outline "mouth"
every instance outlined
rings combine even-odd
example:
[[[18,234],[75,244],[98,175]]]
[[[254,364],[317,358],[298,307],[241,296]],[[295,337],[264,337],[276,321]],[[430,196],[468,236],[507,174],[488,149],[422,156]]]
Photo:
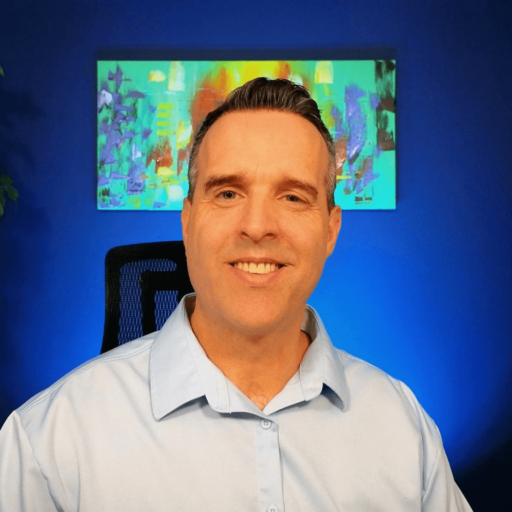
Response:
[[[268,274],[276,271],[286,266],[282,264],[271,262],[265,262],[243,261],[239,261],[230,263],[230,265],[236,269],[252,274]]]

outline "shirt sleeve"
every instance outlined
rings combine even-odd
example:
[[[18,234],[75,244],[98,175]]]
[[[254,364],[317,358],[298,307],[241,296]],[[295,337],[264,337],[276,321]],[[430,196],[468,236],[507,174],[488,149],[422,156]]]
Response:
[[[42,473],[33,452],[29,439],[18,414],[14,411],[6,421],[0,431],[0,512],[58,512],[50,493],[47,482]]]
[[[440,445],[437,455],[436,460],[428,481],[427,487],[423,495],[422,504],[422,512],[437,512],[441,511],[452,512],[472,512],[471,508],[454,480],[444,449]]]

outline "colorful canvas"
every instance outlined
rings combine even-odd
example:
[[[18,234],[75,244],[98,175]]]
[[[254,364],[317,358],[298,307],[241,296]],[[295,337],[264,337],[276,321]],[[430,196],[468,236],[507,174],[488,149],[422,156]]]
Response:
[[[304,85],[319,104],[323,118],[335,141],[337,152],[337,185],[334,200],[344,209],[394,209],[396,202],[395,61],[103,61],[98,61],[98,88],[97,102],[98,120],[97,171],[98,176],[97,201],[99,209],[122,210],[180,210],[188,191],[188,160],[195,132],[206,115],[223,101],[231,90],[256,77],[285,78]]]

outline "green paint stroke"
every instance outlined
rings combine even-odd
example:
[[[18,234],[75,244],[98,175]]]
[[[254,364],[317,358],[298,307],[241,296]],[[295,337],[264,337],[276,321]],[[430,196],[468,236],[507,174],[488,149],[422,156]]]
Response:
[[[183,198],[188,194],[188,162],[194,134],[207,113],[220,104],[231,90],[256,77],[287,78],[306,87],[318,104],[324,120],[336,143],[338,158],[336,201],[343,209],[395,209],[396,203],[395,61],[98,61],[98,126],[97,169],[98,177],[97,200],[99,209],[126,210],[181,210]]]

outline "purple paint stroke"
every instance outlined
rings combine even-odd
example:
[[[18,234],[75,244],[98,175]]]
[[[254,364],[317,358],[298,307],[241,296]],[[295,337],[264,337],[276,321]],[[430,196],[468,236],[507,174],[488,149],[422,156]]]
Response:
[[[117,161],[111,153],[105,150],[105,147],[102,152],[102,155],[100,160],[100,164],[107,165],[109,165],[117,163]]]
[[[144,192],[145,185],[145,181],[140,179],[130,178],[129,179],[127,185],[127,195],[133,195],[140,194]]]
[[[99,200],[98,205],[101,209],[106,209],[110,208],[110,205],[104,202],[100,201]]]
[[[373,171],[373,156],[368,158],[364,158],[360,165],[358,167],[357,171],[354,172],[353,176],[359,176],[355,181],[355,193],[358,194],[362,192],[367,186],[370,183],[380,176]],[[355,170],[355,166],[351,167]]]
[[[114,207],[118,207],[123,206],[126,204],[122,201],[120,201],[114,198],[111,201],[111,206]]]
[[[343,117],[341,111],[334,105],[332,105],[331,112],[332,117],[335,121],[334,130],[334,139],[336,140],[338,139],[345,134],[345,131],[343,127]]]
[[[380,103],[380,99],[377,94],[373,93],[371,94],[370,95],[370,104],[372,109],[376,110],[378,107]]]
[[[150,114],[155,114],[157,109],[158,108],[153,106],[149,103],[148,102],[148,107]]]
[[[113,92],[112,95],[113,99],[115,104],[122,104],[123,98],[124,97],[120,94],[116,92]]]
[[[99,130],[100,134],[104,134],[104,135],[108,134],[112,132],[112,126],[109,124],[107,120],[103,120],[100,125]]]
[[[127,123],[135,121],[135,118],[127,115],[122,112],[116,112],[114,119],[116,123]]]
[[[136,91],[132,90],[134,91],[129,91],[128,96],[129,97],[141,99],[146,97],[146,95],[138,91]]]
[[[365,96],[367,94],[355,85],[345,88],[345,96],[346,112],[350,134],[347,147],[347,156],[350,162],[354,161],[362,150],[365,144],[366,123],[359,104],[358,99]]]
[[[116,104],[114,106],[114,110],[115,112],[128,111],[132,111],[134,110],[133,107],[129,106],[125,106]]]
[[[151,135],[152,131],[151,129],[144,128],[142,134],[142,140],[145,140]]]
[[[119,148],[122,143],[122,138],[119,133],[110,131],[107,136],[107,139],[103,148],[100,163],[107,165],[108,164],[112,164],[117,162],[117,161],[112,154],[113,147]]]
[[[112,172],[110,175],[110,178],[113,179],[128,179],[128,176],[116,172]]]
[[[132,162],[129,172],[129,178],[127,184],[127,195],[134,195],[139,194],[143,192],[145,188],[145,179],[140,177],[144,172],[145,168],[143,162]]]
[[[137,133],[129,131],[125,131],[123,135],[125,139],[126,138],[127,139],[135,137],[137,135],[138,135]]]
[[[357,180],[355,193],[358,194],[362,192],[366,187],[367,185],[379,177],[380,176],[375,174],[371,171],[366,173],[365,174],[362,179],[363,180]]]
[[[130,167],[129,174],[128,172],[129,177],[139,179],[140,175],[144,173],[145,169],[145,165],[141,162],[132,162]]]
[[[116,70],[115,77],[116,87],[118,91],[122,83],[123,75],[122,71],[119,65],[117,65]]]
[[[110,184],[110,180],[105,176],[103,175],[99,177],[98,182],[98,186],[105,186],[109,184]]]

